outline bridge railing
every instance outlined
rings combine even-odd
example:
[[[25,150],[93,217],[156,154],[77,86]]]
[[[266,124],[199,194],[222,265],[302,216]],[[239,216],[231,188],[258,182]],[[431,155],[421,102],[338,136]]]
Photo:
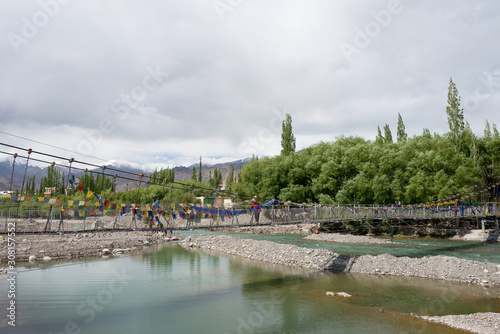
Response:
[[[220,216],[216,215],[205,218],[193,211],[188,215],[178,216],[174,218],[160,218],[166,228],[179,229],[227,227],[279,224],[332,222],[402,220],[445,219],[470,218],[470,221],[488,216],[495,216],[499,213],[496,204],[454,206],[430,207],[363,205],[357,205],[298,206],[276,205],[262,208],[258,223],[254,213],[250,212],[245,214]],[[10,225],[15,223],[17,233],[52,232],[67,232],[103,230],[149,229],[149,218],[145,216],[140,220],[128,210],[123,215],[119,214],[113,217],[106,216],[97,212],[91,217],[72,217],[61,211],[61,207],[56,205],[46,205],[29,203],[20,205],[13,204],[5,205],[0,205],[0,233],[6,233]]]

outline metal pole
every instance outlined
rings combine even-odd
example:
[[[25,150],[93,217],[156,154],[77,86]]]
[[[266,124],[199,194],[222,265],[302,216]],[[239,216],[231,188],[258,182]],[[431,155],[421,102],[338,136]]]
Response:
[[[32,150],[31,147],[28,151],[28,155],[26,163],[24,177],[23,176],[23,181],[20,194],[22,196],[25,183],[25,180],[28,166],[30,157],[31,152],[32,154]]]
[[[12,175],[11,173],[11,176],[10,187],[9,191],[12,192],[12,188],[14,172],[15,165],[15,161],[18,155],[17,154],[16,152],[13,156]]]
[[[69,167],[68,177],[66,183],[65,191],[65,195],[69,194],[68,193],[67,190],[69,185],[69,181],[71,172],[71,166],[74,161],[74,158],[72,158],[68,161],[70,162]]]

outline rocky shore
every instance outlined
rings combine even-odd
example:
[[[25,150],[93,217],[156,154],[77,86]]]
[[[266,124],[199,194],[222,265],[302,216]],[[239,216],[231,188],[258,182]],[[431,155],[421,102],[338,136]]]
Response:
[[[420,318],[429,321],[446,325],[455,328],[468,331],[473,333],[484,334],[496,334],[500,333],[500,313],[478,313],[466,315],[453,315],[429,317],[430,316],[421,316]]]
[[[331,233],[326,234],[312,234],[304,238],[305,239],[310,240],[323,241],[343,243],[368,244],[389,244],[392,242],[387,240],[383,239],[366,236],[356,236],[347,234]]]
[[[163,233],[152,231],[121,231],[119,232],[100,232],[78,233],[69,233],[62,235],[57,234],[31,235],[17,235],[15,241],[15,254],[16,262],[31,261],[39,261],[64,258],[76,258],[83,257],[126,253],[133,250],[156,244],[179,239],[178,233],[167,236]],[[7,262],[8,237],[3,235],[0,239],[0,262]]]
[[[308,223],[303,223],[299,224],[270,225],[239,226],[231,227],[214,228],[210,230],[221,232],[234,233],[257,234],[287,234],[308,235],[312,233],[316,233],[318,228],[318,224]]]
[[[454,257],[444,256],[437,256],[420,258],[398,257],[386,254],[376,256],[368,255],[341,255],[325,249],[313,249],[301,248],[297,246],[264,241],[234,238],[222,235],[214,236],[202,236],[189,236],[180,243],[184,248],[194,248],[214,251],[238,256],[249,259],[267,262],[275,264],[319,270],[331,270],[356,273],[383,275],[408,276],[476,284],[484,286],[500,286],[500,264],[488,263],[459,259]]]

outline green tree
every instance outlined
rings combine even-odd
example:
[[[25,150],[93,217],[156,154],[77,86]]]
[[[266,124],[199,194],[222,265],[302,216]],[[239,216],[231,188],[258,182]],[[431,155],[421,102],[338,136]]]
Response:
[[[380,145],[384,143],[384,136],[383,136],[381,131],[380,126],[377,126],[377,135],[375,141],[375,143]]]
[[[450,130],[450,134],[456,153],[461,151],[462,136],[465,128],[464,117],[463,109],[460,108],[461,98],[458,94],[458,91],[455,84],[451,77],[449,82],[448,97],[448,105],[446,108],[446,112],[448,116],[448,123]]]
[[[295,152],[296,146],[296,141],[292,131],[292,118],[290,114],[286,114],[286,118],[282,123],[281,146],[282,146],[281,155],[287,156],[288,155],[294,152]]]
[[[195,182],[197,181],[197,178],[196,167],[193,166],[191,180]]]
[[[199,168],[198,173],[198,182],[201,183],[202,183],[202,157],[200,156]]]
[[[490,125],[487,119],[485,123],[484,135],[484,139],[487,140],[491,139],[492,137],[492,135]]]
[[[232,163],[230,166],[230,170],[228,175],[226,179],[226,187],[229,192],[231,192],[232,186],[234,182],[234,166]]]
[[[389,124],[386,123],[384,127],[384,143],[393,143],[393,141],[392,134],[390,129]]]
[[[397,139],[398,143],[402,142],[407,140],[407,134],[405,131],[405,126],[401,115],[398,112],[398,118],[397,135]]]

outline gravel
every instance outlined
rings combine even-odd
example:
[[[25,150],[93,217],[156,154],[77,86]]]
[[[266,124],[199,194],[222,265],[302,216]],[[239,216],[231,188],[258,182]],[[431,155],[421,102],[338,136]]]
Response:
[[[73,258],[104,255],[104,253],[113,254],[121,254],[150,245],[161,243],[172,240],[163,233],[152,231],[121,231],[119,232],[99,232],[58,234],[28,235],[17,234],[15,241],[15,258],[17,262],[34,261],[41,261],[50,257],[51,259],[66,258]],[[0,240],[0,262],[7,262],[8,238],[3,236]],[[179,240],[178,234],[174,233],[174,239]]]
[[[346,234],[332,233],[327,234],[313,234],[306,237],[303,239],[310,240],[323,241],[343,243],[367,244],[389,244],[392,242],[384,239],[375,238],[367,236],[355,236]]]
[[[500,313],[474,313],[476,314],[462,315],[452,315],[429,317],[431,316],[421,316],[419,318],[433,322],[444,324],[451,327],[468,331],[473,333],[484,334],[496,334],[500,333]]]

